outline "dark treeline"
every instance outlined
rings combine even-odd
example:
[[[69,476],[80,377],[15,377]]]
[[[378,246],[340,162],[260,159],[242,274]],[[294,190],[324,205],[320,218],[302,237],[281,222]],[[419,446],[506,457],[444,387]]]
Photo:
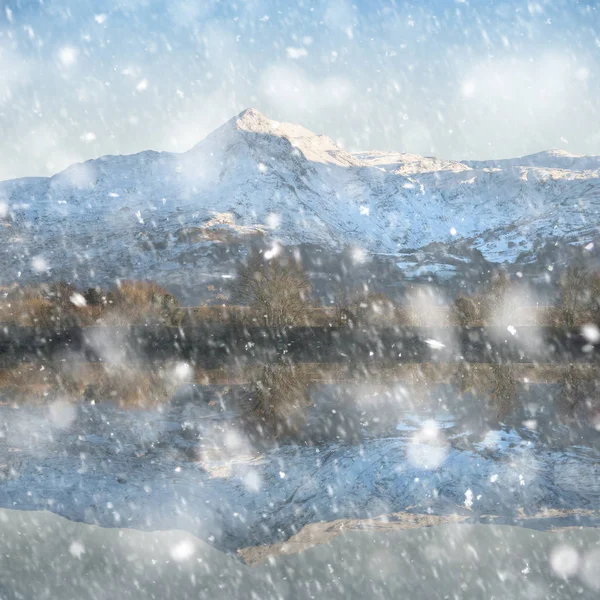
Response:
[[[175,359],[188,361],[208,369],[235,363],[270,363],[278,361],[322,363],[375,362],[397,363],[414,362],[479,362],[545,363],[596,362],[600,354],[599,346],[591,345],[586,337],[577,331],[568,332],[561,328],[521,327],[512,334],[501,327],[403,327],[399,328],[293,327],[282,330],[219,324],[207,324],[193,328],[153,327],[139,326],[76,328],[59,332],[12,327],[0,331],[0,365],[5,366],[32,359],[55,359],[61,356],[69,356],[93,362],[105,360],[108,353],[132,362]]]

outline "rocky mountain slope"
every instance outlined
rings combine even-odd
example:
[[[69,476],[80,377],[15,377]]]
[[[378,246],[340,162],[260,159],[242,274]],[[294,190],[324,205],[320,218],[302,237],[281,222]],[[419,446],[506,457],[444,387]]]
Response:
[[[556,240],[588,247],[599,237],[600,157],[577,157],[557,150],[512,160],[463,163],[391,152],[348,153],[326,136],[316,135],[300,126],[273,121],[250,108],[223,125],[190,150],[180,154],[149,151],[127,156],[107,156],[75,165],[50,178],[29,178],[0,182],[0,284],[51,277],[78,279],[84,284],[109,281],[117,277],[150,277],[168,284],[189,281],[189,266],[216,276],[232,269],[222,267],[226,245],[259,239],[291,245],[310,244],[335,251],[353,245],[367,254],[390,255],[409,275],[427,271],[453,275],[475,254],[492,263],[535,262],[539,250]]]

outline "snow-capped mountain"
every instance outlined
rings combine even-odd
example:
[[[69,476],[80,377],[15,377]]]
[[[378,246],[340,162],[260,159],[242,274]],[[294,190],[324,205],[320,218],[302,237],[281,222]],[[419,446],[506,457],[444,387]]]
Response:
[[[519,158],[482,161],[463,161],[464,164],[473,168],[496,168],[503,169],[513,167],[534,167],[571,170],[578,171],[597,171],[600,167],[600,156],[587,156],[576,155],[560,149],[554,149],[537,153]]]
[[[0,283],[31,279],[50,271],[53,277],[79,278],[83,283],[109,280],[117,276],[150,277],[166,283],[190,279],[189,265],[202,265],[217,243],[261,237],[287,244],[313,244],[335,251],[352,244],[369,253],[392,255],[402,267],[421,269],[431,243],[445,244],[451,256],[455,247],[479,251],[488,262],[532,261],[537,249],[554,240],[587,245],[599,236],[600,180],[600,157],[578,157],[554,151],[508,161],[456,162],[392,152],[346,152],[326,136],[316,135],[301,126],[273,121],[251,108],[224,124],[187,152],[179,154],[149,151],[127,156],[106,156],[73,166],[50,178],[30,178],[0,182]],[[448,268],[438,250],[430,270]]]

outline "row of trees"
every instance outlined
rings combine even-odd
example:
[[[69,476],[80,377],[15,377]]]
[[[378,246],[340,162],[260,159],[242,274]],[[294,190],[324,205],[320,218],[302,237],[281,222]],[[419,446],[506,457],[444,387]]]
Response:
[[[256,251],[239,270],[234,292],[234,300],[249,306],[266,327],[278,327],[303,324],[310,309],[310,287],[307,274],[299,263],[288,257],[267,258]],[[508,320],[513,316],[521,302],[517,287],[506,272],[498,271],[474,296],[458,295],[451,310],[452,321],[465,326]],[[558,302],[555,308],[552,320],[554,324],[571,328],[583,322],[600,323],[600,273],[590,271],[582,266],[570,266],[558,279]],[[407,309],[394,303],[383,294],[363,291],[350,296],[340,290],[336,299],[336,324],[378,324],[408,322]]]
[[[184,322],[186,314],[175,297],[164,288],[149,281],[122,281],[112,289],[90,288],[80,291],[73,284],[61,282],[32,288],[14,288],[5,293],[0,306],[0,321],[40,327],[87,325],[97,322],[114,323],[156,323],[178,326]],[[240,267],[232,289],[232,304],[246,306],[243,322],[259,323],[271,329],[306,324],[316,312],[310,296],[311,288],[307,272],[298,260],[283,253],[273,257],[255,250]],[[350,294],[340,289],[336,295],[334,321],[337,326],[365,325],[382,326],[393,324],[427,324],[432,312],[432,300],[416,299],[411,306],[400,306],[383,294],[364,290]],[[446,316],[450,322],[465,326],[511,322],[521,302],[519,288],[504,271],[494,274],[476,295],[458,295]],[[600,274],[579,266],[571,266],[560,276],[558,284],[558,303],[552,310],[551,323],[569,328],[588,322],[600,324]],[[416,315],[417,309],[424,315]]]
[[[580,323],[589,322],[600,324],[600,273],[591,271],[583,266],[576,265],[568,267],[557,280],[557,302],[552,311],[551,322],[571,329]],[[464,326],[480,323],[509,320],[519,308],[520,300],[515,284],[504,271],[493,275],[480,293],[473,296],[458,295],[454,304],[455,317],[458,323]]]

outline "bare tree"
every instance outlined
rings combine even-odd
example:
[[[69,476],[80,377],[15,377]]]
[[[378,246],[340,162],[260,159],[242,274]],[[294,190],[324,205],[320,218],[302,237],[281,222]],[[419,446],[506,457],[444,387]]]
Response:
[[[585,318],[587,311],[591,308],[592,296],[592,278],[588,269],[581,265],[569,266],[559,279],[561,319],[564,325],[569,328],[573,327],[581,320]]]
[[[517,382],[512,365],[508,363],[492,363],[492,376],[493,386],[491,392],[491,399],[494,407],[496,408],[498,417],[503,418],[507,416],[515,406],[517,391]]]
[[[493,273],[484,290],[482,301],[483,316],[488,323],[497,323],[503,324],[510,319],[517,308],[517,302],[514,293],[513,285],[507,272],[503,270]]]
[[[280,363],[265,365],[261,375],[254,386],[252,412],[272,435],[279,436],[297,433],[305,425],[306,411],[310,404],[309,384],[310,380],[305,371],[297,365]]]
[[[454,317],[460,326],[465,327],[477,325],[481,320],[481,302],[477,299],[476,299],[460,295],[455,300],[453,310]]]
[[[595,324],[600,326],[600,272],[596,272],[592,274],[590,283],[591,299],[591,307],[592,319]]]
[[[249,257],[246,263],[239,267],[236,281],[234,285],[234,296],[237,300],[250,306],[267,327],[273,327],[278,328],[302,323],[306,315],[310,286],[305,270],[293,259],[280,255],[267,259],[262,252],[253,252]]]

